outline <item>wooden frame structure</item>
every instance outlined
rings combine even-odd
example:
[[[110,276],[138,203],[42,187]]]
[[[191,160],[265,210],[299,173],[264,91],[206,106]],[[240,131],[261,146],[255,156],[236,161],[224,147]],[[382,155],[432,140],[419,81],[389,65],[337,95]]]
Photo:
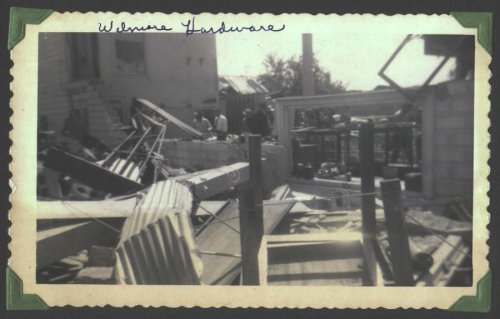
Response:
[[[380,90],[356,93],[346,93],[334,95],[324,95],[308,97],[294,97],[277,99],[275,118],[277,125],[277,132],[279,144],[285,147],[288,153],[288,166],[289,171],[291,171],[292,163],[292,136],[291,131],[294,125],[295,115],[295,111],[301,109],[326,107],[333,108],[345,106],[364,106],[368,107],[375,106],[382,104],[403,104],[407,102],[406,98],[397,91],[391,89],[387,90]],[[423,93],[415,103],[422,108],[422,159],[423,193],[426,198],[432,198],[434,194],[434,172],[433,165],[434,161],[435,127],[435,97],[431,90]]]
[[[375,106],[383,104],[403,104],[407,100],[395,90],[378,90],[374,91],[355,93],[347,93],[332,95],[323,95],[307,97],[299,97],[281,98],[276,100],[276,109],[275,118],[277,125],[277,131],[279,144],[285,147],[289,153],[289,167],[291,167],[292,155],[292,140],[291,131],[294,125],[295,115],[296,110],[308,108],[318,108],[322,107],[333,108],[349,106]]]

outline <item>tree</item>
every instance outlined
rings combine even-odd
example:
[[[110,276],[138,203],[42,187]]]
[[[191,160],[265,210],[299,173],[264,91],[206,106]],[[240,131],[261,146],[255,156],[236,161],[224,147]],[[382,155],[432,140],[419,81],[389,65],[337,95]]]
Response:
[[[263,63],[267,72],[258,76],[257,80],[271,92],[281,91],[280,96],[297,96],[302,95],[302,57],[297,58],[292,57],[285,61],[285,60],[272,54],[268,54]],[[316,58],[313,62],[313,70],[315,86],[315,95],[340,93],[346,91],[345,85],[340,81],[332,81],[331,74],[320,66]]]

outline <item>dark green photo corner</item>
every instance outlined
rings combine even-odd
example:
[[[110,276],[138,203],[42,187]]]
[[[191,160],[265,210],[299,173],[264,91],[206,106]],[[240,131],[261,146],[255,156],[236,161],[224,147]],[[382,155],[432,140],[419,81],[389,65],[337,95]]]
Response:
[[[32,294],[24,294],[22,281],[8,266],[6,269],[6,306],[8,310],[45,310],[50,308],[38,295]],[[25,37],[25,24],[39,24],[55,11],[48,9],[39,9],[31,8],[11,7],[8,36],[8,49],[10,50]],[[490,271],[478,281],[476,296],[462,296],[448,309],[452,311],[475,312],[489,312],[491,305],[492,272]],[[467,28],[474,28],[478,29],[478,41],[491,56],[492,50],[492,31],[493,17],[492,13],[484,12],[452,12],[451,15],[463,26]]]

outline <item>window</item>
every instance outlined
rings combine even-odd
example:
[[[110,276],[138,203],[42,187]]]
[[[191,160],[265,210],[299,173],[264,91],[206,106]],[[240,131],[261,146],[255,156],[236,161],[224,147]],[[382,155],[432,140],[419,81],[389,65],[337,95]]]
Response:
[[[116,70],[119,72],[128,73],[146,73],[145,56],[144,41],[133,40],[129,40],[117,39],[115,42],[116,66]]]

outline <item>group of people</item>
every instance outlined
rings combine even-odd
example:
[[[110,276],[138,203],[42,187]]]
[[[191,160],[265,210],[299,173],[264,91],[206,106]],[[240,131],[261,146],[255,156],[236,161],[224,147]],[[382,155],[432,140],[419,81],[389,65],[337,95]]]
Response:
[[[268,136],[271,134],[272,120],[272,114],[268,104],[264,102],[259,105],[258,111],[253,111],[248,108],[244,110],[242,115],[241,130],[241,134],[258,134],[262,136]],[[226,140],[228,133],[228,119],[218,110],[216,110],[213,124],[200,112],[195,112],[193,123],[193,127],[203,134],[204,138],[208,138],[213,132],[217,136],[217,140]]]
[[[241,130],[242,134],[258,134],[262,136],[269,136],[271,133],[272,122],[273,122],[272,112],[269,106],[265,102],[261,102],[259,106],[258,110],[255,112],[248,108],[243,111],[243,114],[241,126]]]
[[[205,138],[209,137],[212,132],[216,134],[218,140],[226,140],[228,132],[228,122],[226,117],[222,114],[221,114],[220,110],[216,110],[215,113],[214,124],[213,126],[207,118],[205,118],[201,112],[195,112],[193,123],[193,127],[202,133]]]

